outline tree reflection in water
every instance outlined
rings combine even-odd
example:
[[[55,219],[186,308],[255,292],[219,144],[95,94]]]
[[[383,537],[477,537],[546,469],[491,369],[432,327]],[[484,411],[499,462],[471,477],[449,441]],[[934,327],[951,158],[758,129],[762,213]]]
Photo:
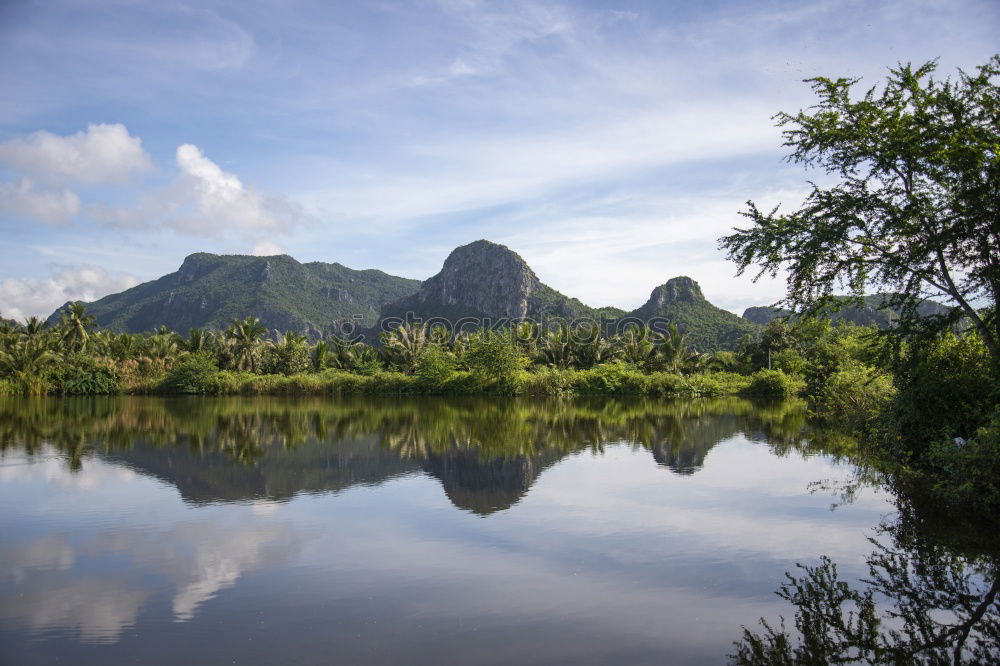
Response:
[[[922,509],[909,497],[898,495],[899,514],[881,523],[877,538],[870,539],[874,549],[866,558],[868,575],[855,585],[842,580],[836,563],[824,556],[817,566],[798,565],[798,572],[788,573],[777,594],[795,608],[795,629],[788,629],[783,617],[776,626],[762,618],[757,632],[746,629],[731,658],[733,664],[993,664],[1000,663],[1000,585],[998,578],[1000,544],[992,532],[983,540],[982,526],[964,525],[959,529]]]

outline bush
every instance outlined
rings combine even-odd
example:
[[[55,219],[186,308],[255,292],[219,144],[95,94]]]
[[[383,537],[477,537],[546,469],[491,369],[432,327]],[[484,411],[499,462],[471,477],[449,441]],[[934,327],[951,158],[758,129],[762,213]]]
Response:
[[[786,349],[773,354],[771,360],[772,368],[779,370],[787,374],[792,374],[801,375],[805,374],[807,367],[807,363],[804,357],[797,351],[793,349]]]
[[[935,479],[932,490],[940,502],[952,507],[961,507],[982,515],[996,517],[1000,504],[1000,408],[996,408],[989,422],[975,433],[972,439],[963,444],[954,440],[938,440],[931,445],[927,458]]]
[[[21,393],[20,389],[14,381],[6,378],[0,378],[0,396],[11,396],[18,395]]]
[[[295,375],[307,372],[312,368],[313,364],[309,349],[304,343],[278,343],[280,344],[265,347],[262,353],[261,368],[265,374]]]
[[[792,375],[786,375],[783,371],[762,369],[754,373],[750,378],[750,382],[742,392],[751,395],[788,398],[798,395],[805,388],[805,383],[800,377]]]
[[[576,390],[581,393],[614,394],[626,394],[639,395],[647,393],[650,385],[648,376],[621,362],[614,362],[595,366],[590,369],[579,372],[575,383]]]
[[[885,373],[857,362],[848,362],[844,367],[827,377],[815,395],[810,396],[813,413],[822,420],[854,429],[864,428],[874,423],[893,397],[895,390],[891,377]]]
[[[745,391],[752,381],[747,376],[732,372],[713,372],[691,375],[686,378],[688,389],[693,396],[709,396],[732,395]]]
[[[117,370],[109,360],[81,355],[74,355],[67,359],[67,363],[51,371],[49,375],[49,382],[52,392],[64,395],[105,395],[118,393],[121,389],[121,379]]]
[[[189,356],[174,367],[159,384],[158,390],[166,393],[199,394],[213,392],[215,376],[219,373],[214,353],[203,351]]]
[[[556,396],[573,393],[577,373],[571,370],[548,367],[543,367],[534,372],[524,373],[519,382],[521,392],[532,395]]]
[[[899,390],[888,412],[888,423],[892,424],[893,439],[905,443],[907,450],[919,455],[933,442],[952,439],[956,436],[969,438],[988,421],[998,399],[998,387],[990,372],[990,356],[978,335],[970,333],[959,337],[949,334],[938,340],[914,344],[900,363],[895,373]]]
[[[415,374],[421,387],[427,391],[434,391],[440,388],[450,376],[454,374],[457,368],[457,361],[453,355],[436,346],[432,345],[425,348],[421,353],[416,363]]]
[[[487,382],[494,381],[498,393],[515,393],[517,388],[517,374],[528,364],[528,359],[519,353],[518,349],[508,337],[491,331],[483,331],[478,335],[471,338],[468,350],[463,355],[462,360],[474,374]]]

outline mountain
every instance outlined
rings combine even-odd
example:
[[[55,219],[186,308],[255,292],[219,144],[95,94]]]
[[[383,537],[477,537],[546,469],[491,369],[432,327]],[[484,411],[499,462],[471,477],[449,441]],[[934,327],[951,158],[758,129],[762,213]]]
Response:
[[[679,329],[687,335],[693,347],[699,351],[710,351],[724,349],[734,349],[742,336],[757,329],[757,325],[730,312],[712,305],[704,296],[697,282],[687,276],[678,276],[655,288],[645,304],[627,315],[626,319],[634,318],[646,322],[658,318],[677,325]]]
[[[377,270],[354,270],[337,263],[301,263],[286,255],[263,257],[198,253],[188,256],[176,272],[87,304],[87,310],[102,327],[118,331],[141,332],[164,326],[181,333],[195,327],[223,329],[233,320],[256,315],[268,329],[299,331],[317,339],[338,322],[351,322],[371,342],[378,341],[379,324],[388,325],[394,320],[417,319],[425,322],[439,318],[455,323],[466,317],[496,325],[503,320],[533,319],[541,323],[584,318],[606,323],[609,331],[626,318],[661,319],[677,324],[699,351],[734,348],[741,336],[757,328],[755,324],[708,303],[694,279],[679,276],[654,289],[647,303],[629,314],[615,307],[593,308],[544,284],[520,255],[503,245],[481,240],[453,249],[438,273],[423,282],[392,276]],[[51,325],[58,321],[58,311],[48,318]]]
[[[829,312],[826,316],[835,322],[844,321],[863,326],[874,325],[882,329],[888,328],[893,320],[898,317],[899,308],[890,308],[885,305],[891,294],[878,293],[864,297],[864,306],[846,305],[838,311]],[[792,315],[790,310],[768,306],[755,306],[746,309],[743,314],[744,319],[760,325],[765,325],[775,319]],[[934,301],[928,300],[919,306],[918,313],[925,317],[948,314],[950,308]],[[843,302],[848,299],[843,296]]]
[[[489,319],[493,322],[505,318],[515,320],[529,318],[541,321],[551,318],[605,317],[616,318],[624,313],[616,308],[590,308],[574,298],[568,297],[541,282],[535,273],[519,255],[505,246],[482,239],[454,249],[445,261],[440,272],[425,281],[417,292],[385,306],[382,313],[383,318],[405,319],[416,318],[425,321],[434,318],[443,318],[454,322],[462,318]]]
[[[135,332],[146,331],[165,325],[176,331],[186,331],[191,327],[225,328],[232,319],[255,315],[270,329],[299,331],[317,337],[337,321],[349,321],[363,327],[375,324],[384,304],[415,292],[420,285],[419,281],[389,275],[377,270],[354,270],[337,263],[301,263],[286,255],[262,257],[197,253],[187,257],[176,272],[87,304],[87,310],[101,326],[119,331]],[[50,324],[58,319],[58,311],[50,317]]]

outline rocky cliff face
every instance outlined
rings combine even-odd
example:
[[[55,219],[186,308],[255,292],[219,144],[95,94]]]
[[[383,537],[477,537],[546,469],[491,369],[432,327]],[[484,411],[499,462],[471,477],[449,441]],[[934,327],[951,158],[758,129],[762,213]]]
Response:
[[[528,315],[530,298],[538,291],[540,282],[537,276],[520,256],[505,246],[481,240],[452,250],[440,272],[426,281],[414,297],[420,304],[440,304],[474,309],[480,312],[512,318],[522,318]]]
[[[654,289],[645,304],[626,316],[646,322],[657,320],[668,323],[676,324],[681,331],[687,334],[694,347],[699,351],[735,348],[740,338],[755,329],[756,325],[710,303],[704,296],[697,282],[686,276],[680,276],[671,279]]]
[[[387,306],[382,312],[383,318],[404,319],[411,316],[424,321],[434,318],[444,318],[453,322],[464,317],[490,320],[531,318],[539,320],[549,317],[573,318],[583,316],[597,316],[599,311],[584,305],[579,301],[568,297],[543,284],[521,256],[505,246],[484,240],[480,240],[457,248],[447,257],[440,272],[425,281],[417,293]]]
[[[680,276],[668,280],[665,284],[658,286],[653,290],[647,303],[640,309],[654,313],[660,311],[668,305],[676,303],[707,303],[698,283],[689,277],[685,276]]]

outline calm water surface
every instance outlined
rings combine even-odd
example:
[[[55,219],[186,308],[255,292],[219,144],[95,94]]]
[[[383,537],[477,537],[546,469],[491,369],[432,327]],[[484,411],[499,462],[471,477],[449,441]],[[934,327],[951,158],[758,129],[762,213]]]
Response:
[[[847,579],[862,578],[876,525],[894,509],[885,493],[863,488],[851,502],[831,511],[836,495],[810,491],[813,482],[845,483],[856,468],[811,443],[800,405],[757,406],[736,398],[673,403],[603,401],[130,398],[0,401],[0,664],[230,663],[247,664],[643,664],[723,663],[745,625],[790,612],[774,592],[785,571],[828,554]]]

